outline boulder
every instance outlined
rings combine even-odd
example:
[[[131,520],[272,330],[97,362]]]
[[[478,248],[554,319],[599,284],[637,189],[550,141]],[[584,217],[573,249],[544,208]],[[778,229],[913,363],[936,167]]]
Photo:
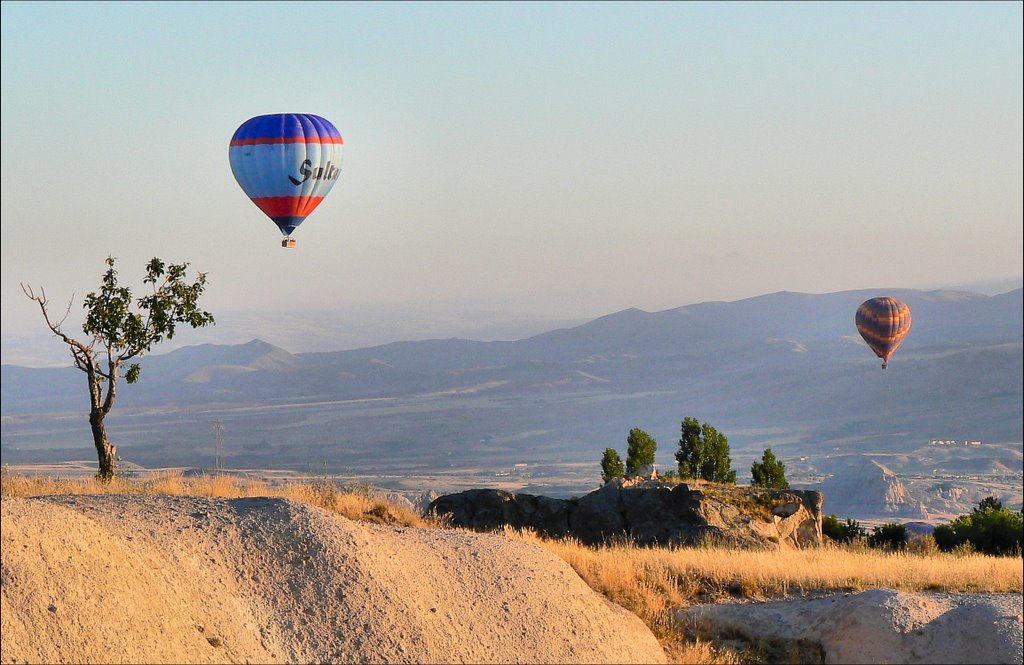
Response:
[[[805,493],[801,492],[788,497],[784,494],[775,495],[785,502],[774,506],[771,511],[774,523],[781,539],[800,546],[808,544],[821,543],[823,538],[821,520],[822,516],[823,498],[821,493]]]
[[[656,479],[658,477],[655,464],[651,463],[647,464],[641,465],[632,473],[627,474],[627,480],[647,480]]]
[[[530,529],[554,536],[564,536],[569,534],[568,501],[527,494],[518,494],[501,490],[475,489],[455,494],[441,496],[430,503],[427,512],[442,516],[447,515],[452,525],[481,530],[496,530],[506,527]]]
[[[694,606],[675,614],[685,631],[698,638],[738,640],[774,652],[764,654],[766,662],[790,660],[798,653],[800,662],[841,663],[1022,663],[1022,596],[1018,593],[1004,594],[920,593],[877,589],[860,593],[837,595],[824,598],[762,603],[743,603]]]
[[[822,496],[819,492],[799,490],[773,490],[745,487],[647,481],[636,483],[615,479],[587,495],[565,500],[499,490],[477,489],[441,496],[430,504],[430,511],[447,516],[453,526],[489,530],[510,527],[531,530],[550,537],[571,536],[586,544],[598,544],[621,538],[643,545],[694,545],[708,542],[722,545],[747,548],[802,547],[821,545]]]
[[[623,488],[622,479],[614,479],[613,481],[579,499],[573,500],[571,510],[567,504],[569,533],[583,543],[598,543],[607,541],[628,531],[624,515],[622,502]]]

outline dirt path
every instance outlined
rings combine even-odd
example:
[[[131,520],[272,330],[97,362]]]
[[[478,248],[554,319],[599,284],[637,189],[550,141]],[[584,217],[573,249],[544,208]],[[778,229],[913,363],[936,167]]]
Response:
[[[665,655],[651,633],[637,617],[597,595],[561,560],[535,545],[498,536],[456,531],[385,527],[355,522],[297,502],[267,498],[222,500],[194,497],[101,495],[2,500],[2,575],[0,579],[1,661],[6,662],[459,662],[664,662]]]

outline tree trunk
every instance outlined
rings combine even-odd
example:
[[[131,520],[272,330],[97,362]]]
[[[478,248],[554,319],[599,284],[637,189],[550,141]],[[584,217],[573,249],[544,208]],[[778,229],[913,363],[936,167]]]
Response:
[[[91,428],[98,457],[99,465],[97,476],[101,481],[110,481],[115,475],[117,462],[116,455],[116,447],[108,441],[105,430],[104,421],[105,414],[100,409],[92,409],[89,418]]]

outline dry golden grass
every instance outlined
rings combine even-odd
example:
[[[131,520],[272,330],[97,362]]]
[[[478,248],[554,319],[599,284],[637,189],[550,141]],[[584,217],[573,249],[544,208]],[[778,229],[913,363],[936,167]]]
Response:
[[[334,483],[323,481],[293,482],[273,486],[265,482],[225,475],[209,475],[186,478],[179,472],[158,472],[144,480],[117,478],[105,483],[94,479],[65,479],[49,477],[34,477],[5,473],[0,480],[0,495],[22,497],[61,494],[158,494],[199,496],[223,498],[264,497],[279,497],[301,501],[343,515],[349,519],[407,526],[427,527],[433,524],[406,508],[372,496],[358,488],[340,488]]]
[[[802,550],[754,551],[717,548],[641,548],[627,542],[592,548],[571,540],[553,540],[506,528],[506,535],[535,542],[565,560],[592,588],[638,615],[659,639],[673,663],[705,663],[731,665],[750,658],[685,636],[671,615],[674,609],[698,602],[712,602],[727,597],[762,599],[880,588],[970,592],[1022,592],[1022,557],[995,557],[979,554],[946,554],[924,548],[923,552],[893,553],[859,547],[830,547]],[[93,480],[68,480],[4,474],[0,482],[2,496],[34,496],[54,494],[170,494],[233,498],[257,496],[276,496],[306,502],[357,520],[421,527],[438,527],[438,522],[424,519],[404,508],[373,497],[358,488],[343,489],[330,482],[312,480],[275,486],[259,481],[216,475],[184,478],[181,473],[160,473],[147,480],[115,479],[108,484]]]
[[[814,549],[759,551],[710,548],[645,548],[624,544],[591,548],[572,541],[536,540],[603,585],[619,587],[629,578],[646,579],[646,584],[679,592],[681,601],[730,589],[745,597],[758,599],[839,591],[857,591],[872,588],[887,588],[911,591],[1021,592],[1024,579],[1020,557],[998,557],[975,553],[965,554],[936,553],[928,555],[882,551],[861,547],[828,546]]]
[[[760,599],[886,588],[913,591],[932,590],[968,592],[1021,592],[1023,574],[1021,557],[996,557],[979,554],[954,555],[934,552],[928,555],[886,552],[860,547],[829,547],[801,550],[753,551],[716,548],[645,548],[626,543],[591,548],[570,540],[553,540],[507,529],[506,534],[534,541],[566,560],[591,587],[638,615],[651,628],[674,663],[734,663],[747,659],[742,655],[688,639],[673,619],[673,610],[698,602],[713,602],[727,596]]]

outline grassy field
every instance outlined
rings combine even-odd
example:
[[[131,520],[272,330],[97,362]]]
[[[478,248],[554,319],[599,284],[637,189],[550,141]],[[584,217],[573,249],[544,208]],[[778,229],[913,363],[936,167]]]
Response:
[[[946,554],[929,547],[899,553],[868,549],[862,546],[828,547],[800,550],[752,551],[716,548],[642,548],[625,542],[590,548],[572,540],[553,540],[507,529],[506,536],[530,540],[563,558],[593,589],[637,614],[651,628],[675,663],[743,663],[744,655],[687,638],[672,617],[672,610],[689,605],[731,599],[762,600],[884,588],[912,591],[991,592],[1022,592],[1024,578],[1021,557],[995,557],[974,553]],[[172,494],[230,498],[258,496],[275,496],[306,502],[355,520],[428,528],[445,528],[442,524],[372,496],[366,488],[340,488],[330,482],[308,481],[272,486],[265,483],[226,476],[184,477],[169,472],[145,481],[118,479],[106,484],[91,480],[72,480],[4,474],[0,482],[0,495],[24,497],[57,494]]]
[[[642,548],[625,542],[596,548],[569,541],[541,539],[531,534],[511,534],[534,540],[567,561],[592,588],[639,615],[663,644],[673,663],[725,663],[745,661],[742,654],[716,650],[710,645],[690,641],[671,616],[673,610],[697,603],[711,603],[726,599],[759,600],[813,596],[877,588],[911,591],[988,592],[1021,592],[1023,575],[1021,557],[996,557],[979,554],[943,554],[932,548],[925,553],[880,551],[862,547],[842,547],[831,545],[817,549],[758,551],[712,548]]]

